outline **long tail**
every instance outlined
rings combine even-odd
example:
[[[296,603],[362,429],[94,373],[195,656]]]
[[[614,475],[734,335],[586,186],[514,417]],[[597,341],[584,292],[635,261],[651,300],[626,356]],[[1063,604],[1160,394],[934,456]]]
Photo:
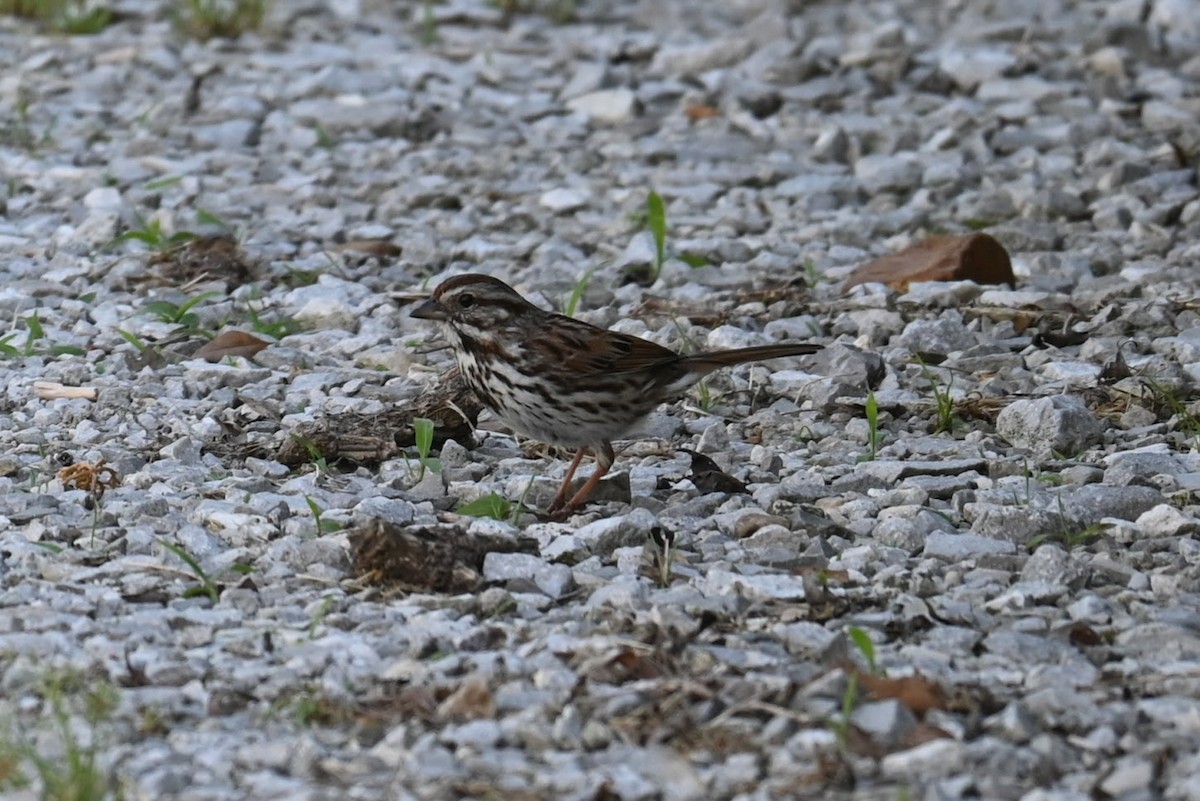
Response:
[[[776,358],[811,354],[821,350],[823,346],[809,343],[770,345],[719,351],[704,352],[687,357],[686,361],[690,372],[703,374],[725,366]]]

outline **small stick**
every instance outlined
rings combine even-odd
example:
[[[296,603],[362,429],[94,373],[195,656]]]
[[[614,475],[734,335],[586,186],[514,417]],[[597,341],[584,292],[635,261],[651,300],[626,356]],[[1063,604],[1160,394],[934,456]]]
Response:
[[[91,387],[68,387],[56,382],[36,381],[33,386],[38,397],[48,399],[69,398],[67,399],[81,398],[89,400],[96,400],[98,394],[96,389]]]

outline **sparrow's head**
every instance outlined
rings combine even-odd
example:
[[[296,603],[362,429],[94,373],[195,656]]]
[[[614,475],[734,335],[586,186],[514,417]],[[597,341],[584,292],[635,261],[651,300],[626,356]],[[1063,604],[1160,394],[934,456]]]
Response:
[[[448,279],[435,288],[431,296],[411,311],[411,317],[436,321],[465,338],[490,339],[496,331],[529,319],[531,312],[535,317],[544,313],[503,282],[495,278],[480,274],[466,274]]]

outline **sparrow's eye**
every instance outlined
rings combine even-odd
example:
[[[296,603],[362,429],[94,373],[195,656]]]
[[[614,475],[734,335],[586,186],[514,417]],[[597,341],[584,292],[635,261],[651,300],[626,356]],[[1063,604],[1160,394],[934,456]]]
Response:
[[[461,308],[471,308],[475,303],[475,299],[473,295],[469,293],[466,293],[459,296],[458,302]]]

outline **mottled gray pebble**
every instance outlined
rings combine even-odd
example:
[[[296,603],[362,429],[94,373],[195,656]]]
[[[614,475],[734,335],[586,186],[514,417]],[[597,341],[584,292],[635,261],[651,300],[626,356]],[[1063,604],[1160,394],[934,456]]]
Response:
[[[1057,395],[1052,397],[1015,401],[1004,408],[996,419],[997,431],[1011,443],[1030,450],[1039,458],[1048,458],[1056,452],[1072,456],[1096,441],[1100,436],[1101,428],[1090,411],[1082,401],[1071,395]]]

